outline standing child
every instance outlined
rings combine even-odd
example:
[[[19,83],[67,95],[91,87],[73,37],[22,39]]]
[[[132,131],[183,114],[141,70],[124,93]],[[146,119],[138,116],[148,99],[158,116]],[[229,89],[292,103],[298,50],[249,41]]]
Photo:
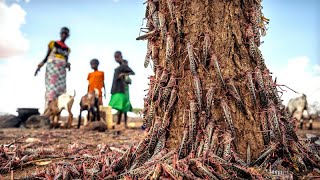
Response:
[[[99,91],[99,105],[103,105],[102,100],[102,88],[104,88],[104,97],[106,97],[106,91],[104,81],[104,72],[98,70],[99,62],[97,59],[94,59],[90,61],[91,68],[95,71],[90,73],[89,72],[87,80],[89,81],[88,89],[88,93],[93,92],[95,88],[96,89]]]
[[[129,86],[132,82],[131,77],[130,79],[129,75],[125,75],[124,77],[125,83],[125,94],[127,97],[128,101],[126,105],[126,108],[128,112],[131,112],[132,110],[132,106],[130,101],[129,90]],[[128,62],[127,60],[123,60],[123,64],[128,66]],[[127,116],[126,113],[125,116]]]
[[[111,90],[111,98],[109,104],[112,108],[117,110],[118,112],[118,120],[117,124],[120,124],[121,120],[122,114],[124,114],[124,119],[126,129],[127,127],[127,112],[132,110],[132,108],[128,98],[128,92],[126,95],[126,86],[125,77],[131,75],[135,75],[135,74],[129,66],[125,63],[123,57],[122,59],[122,54],[120,51],[116,51],[114,55],[115,61],[120,65],[115,69],[114,73],[113,82]]]

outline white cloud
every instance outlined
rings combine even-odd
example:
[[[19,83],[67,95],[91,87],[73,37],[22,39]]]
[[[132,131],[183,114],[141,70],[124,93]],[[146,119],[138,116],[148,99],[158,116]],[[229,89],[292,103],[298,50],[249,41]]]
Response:
[[[23,0],[25,3],[29,3],[31,1],[29,0]],[[21,0],[14,0],[19,3]],[[3,1],[4,1],[5,0],[3,0]]]
[[[314,65],[313,68],[315,71],[315,72],[320,74],[320,65],[316,64],[318,65]]]
[[[15,57],[8,60],[0,66],[0,79],[1,89],[0,98],[3,103],[0,104],[0,112],[5,112],[14,113],[18,107],[42,107],[44,104],[43,98],[44,100],[44,80],[43,76],[34,78],[33,75],[37,62],[35,61],[27,60],[23,57]]]
[[[5,4],[5,1],[0,1],[0,26],[1,24],[0,33],[0,58],[5,58],[9,57],[23,54],[28,49],[29,45],[28,41],[23,35],[20,28],[25,23],[25,19],[26,13],[21,7],[21,6],[15,3],[9,6]]]
[[[315,72],[318,70],[319,66],[314,66],[310,65],[310,61],[308,57],[305,56],[297,57],[288,60],[288,63],[286,67],[274,73],[274,77],[277,77],[277,84],[284,84],[296,91],[297,91],[301,94],[297,94],[289,90],[286,92],[284,92],[282,99],[284,100],[285,106],[291,98],[299,96],[303,93],[307,95],[308,100],[310,104],[315,101],[320,101],[320,74]]]
[[[116,3],[120,1],[121,0],[111,0]]]

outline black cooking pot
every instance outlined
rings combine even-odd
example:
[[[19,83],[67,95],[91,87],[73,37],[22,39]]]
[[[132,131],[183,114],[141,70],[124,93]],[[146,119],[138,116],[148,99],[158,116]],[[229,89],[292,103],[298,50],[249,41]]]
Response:
[[[19,108],[17,109],[18,115],[18,117],[22,120],[23,124],[30,116],[35,115],[40,115],[39,110],[38,108]]]

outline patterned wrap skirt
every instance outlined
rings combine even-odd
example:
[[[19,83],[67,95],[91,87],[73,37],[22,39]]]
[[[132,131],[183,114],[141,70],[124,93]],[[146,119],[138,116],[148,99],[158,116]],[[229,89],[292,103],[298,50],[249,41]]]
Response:
[[[47,62],[46,69],[45,77],[46,95],[46,103],[53,100],[57,99],[60,95],[66,92],[66,71],[65,66],[66,68],[66,62],[65,60],[57,59],[51,59]]]

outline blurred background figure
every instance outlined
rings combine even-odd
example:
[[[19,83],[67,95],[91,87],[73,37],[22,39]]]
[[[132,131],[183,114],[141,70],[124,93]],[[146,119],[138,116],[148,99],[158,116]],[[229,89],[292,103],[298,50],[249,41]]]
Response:
[[[131,111],[132,109],[129,99],[128,93],[128,91],[126,95],[126,86],[128,86],[126,82],[125,77],[131,75],[135,75],[135,74],[131,69],[124,61],[122,57],[122,53],[120,51],[116,51],[114,55],[115,61],[120,65],[115,69],[114,74],[113,81],[111,91],[111,98],[109,104],[112,108],[118,110],[118,119],[117,124],[119,125],[121,121],[122,115],[123,113],[124,115],[124,120],[125,126],[127,129],[127,112]]]
[[[125,78],[125,94],[127,97],[128,101],[126,105],[127,106],[126,109],[128,109],[128,112],[131,112],[133,108],[132,107],[130,100],[129,91],[129,86],[132,82],[131,77],[130,79],[129,75],[125,75],[124,80]],[[123,63],[128,66],[128,62],[127,60],[123,60]]]
[[[43,61],[39,64],[34,76],[36,76],[45,63],[47,63],[46,67],[45,80],[46,93],[45,94],[45,109],[49,103],[58,98],[58,96],[66,92],[66,69],[70,70],[70,63],[68,62],[68,58],[70,51],[69,47],[65,43],[65,42],[69,36],[69,30],[67,27],[63,27],[60,32],[60,41],[51,41],[48,46],[48,50],[46,55]]]
[[[91,68],[95,71],[90,73],[89,72],[87,80],[89,81],[88,89],[88,93],[90,93],[94,92],[95,89],[97,89],[99,93],[99,105],[103,105],[102,96],[102,87],[104,90],[104,98],[106,98],[106,92],[104,80],[104,72],[98,70],[99,62],[97,59],[92,59],[90,62]]]

